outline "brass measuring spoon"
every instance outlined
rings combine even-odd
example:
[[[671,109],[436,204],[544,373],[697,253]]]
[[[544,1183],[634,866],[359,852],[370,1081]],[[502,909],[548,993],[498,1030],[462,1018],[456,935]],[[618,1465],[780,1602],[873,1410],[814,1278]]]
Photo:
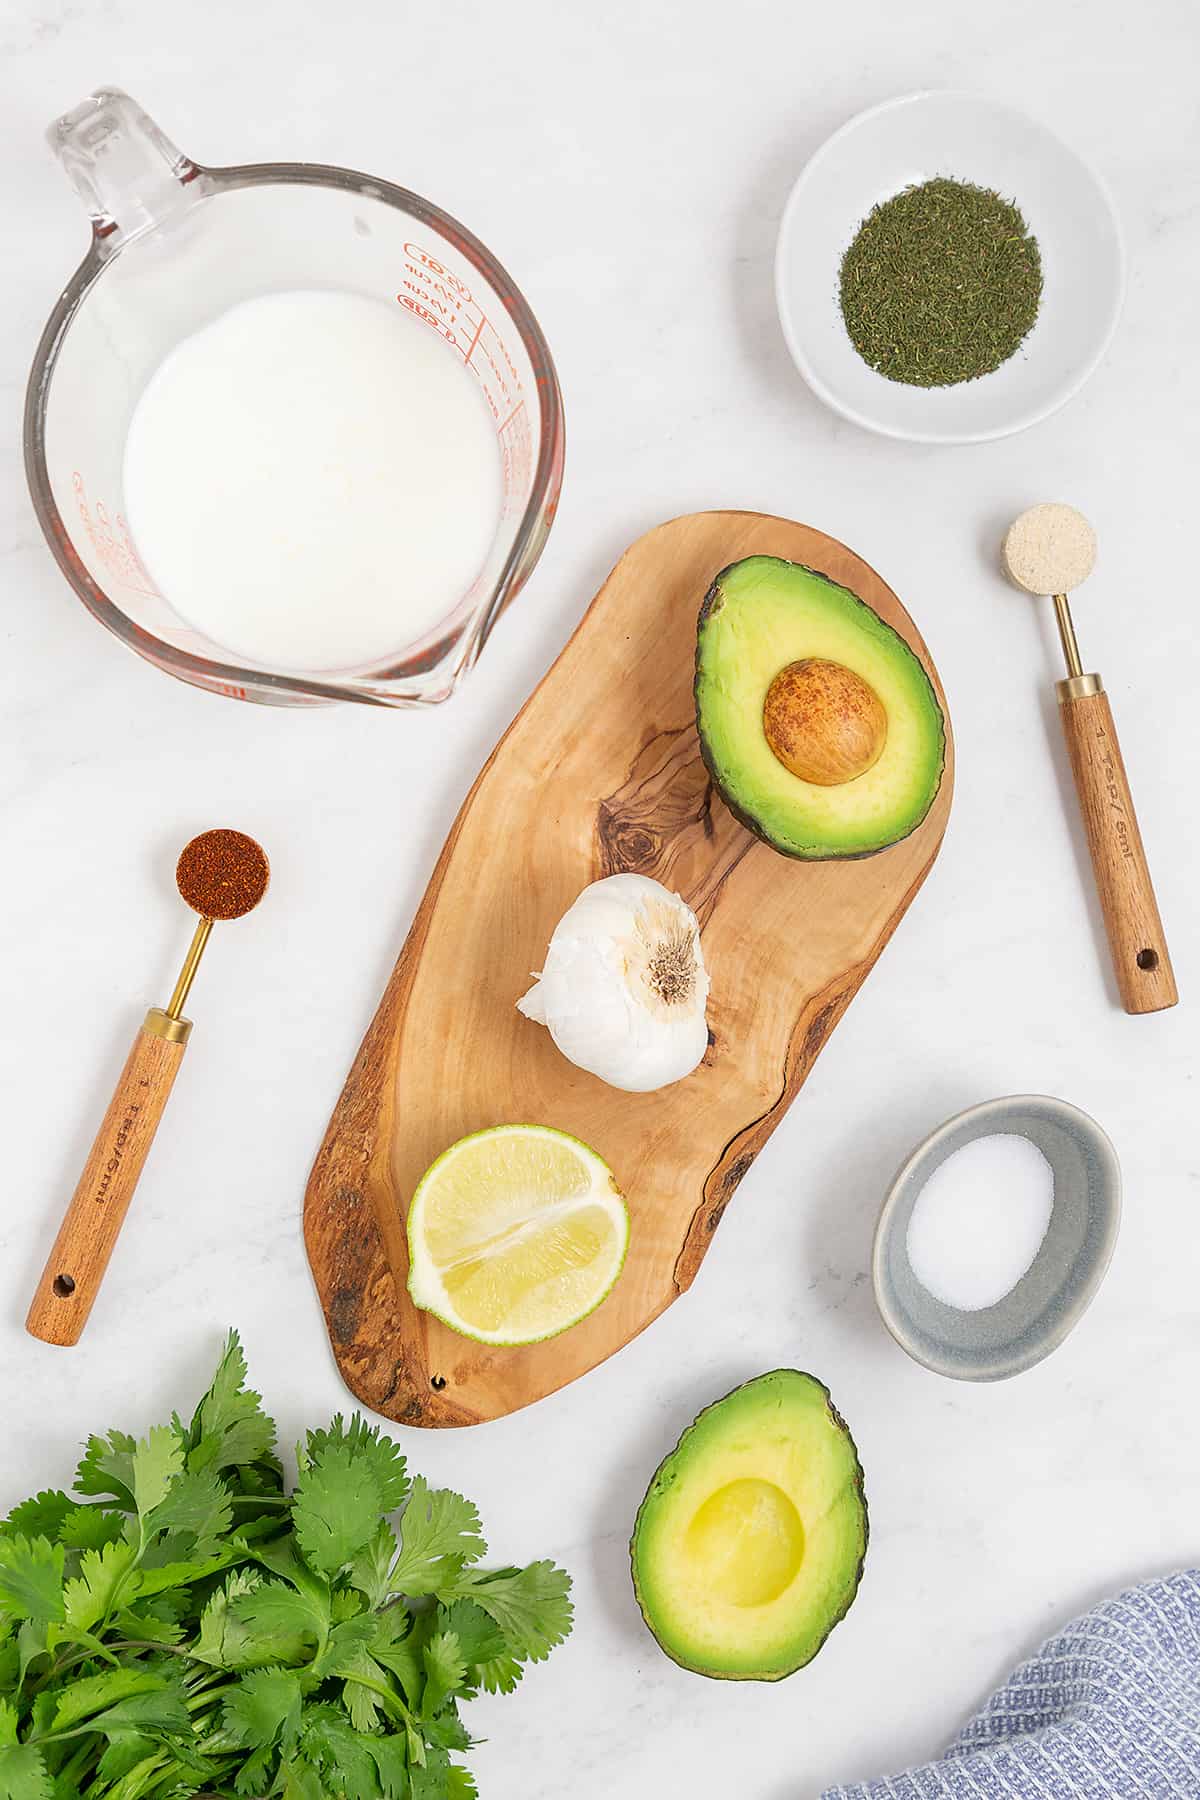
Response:
[[[1037,505],[1020,515],[1009,528],[1003,543],[1003,561],[1009,577],[1027,592],[1052,597],[1069,674],[1056,684],[1059,709],[1122,1004],[1129,1014],[1163,1010],[1177,1003],[1178,995],[1158,907],[1111,712],[1100,675],[1083,670],[1067,594],[1090,575],[1096,559],[1095,535],[1088,521],[1073,508],[1058,503]]]
[[[256,907],[270,880],[266,854],[254,839],[234,829],[214,829],[190,840],[179,857],[175,877],[182,898],[201,916],[167,1008],[150,1007],[136,1037],[29,1308],[25,1328],[38,1339],[61,1346],[76,1344],[86,1324],[179,1068],[192,1026],[181,1014],[214,922],[238,918]]]

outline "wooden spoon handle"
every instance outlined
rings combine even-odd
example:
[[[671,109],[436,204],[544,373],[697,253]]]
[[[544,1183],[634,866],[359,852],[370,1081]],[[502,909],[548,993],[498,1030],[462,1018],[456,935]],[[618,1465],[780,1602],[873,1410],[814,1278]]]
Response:
[[[1083,818],[1117,981],[1125,1011],[1134,1014],[1156,1011],[1176,1004],[1178,992],[1109,703],[1098,676],[1084,675],[1059,682],[1058,692],[1063,729]]]
[[[180,1065],[191,1026],[152,1007],[136,1037],[29,1308],[25,1327],[33,1336],[59,1346],[77,1343],[91,1310]]]

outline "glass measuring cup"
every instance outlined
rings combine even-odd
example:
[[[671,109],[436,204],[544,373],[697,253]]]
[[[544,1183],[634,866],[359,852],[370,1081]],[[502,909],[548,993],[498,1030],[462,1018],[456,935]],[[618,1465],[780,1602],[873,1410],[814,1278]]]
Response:
[[[55,123],[49,138],[92,219],[92,244],[46,323],[27,388],[24,432],[26,471],[37,516],[61,570],[92,614],[150,662],[191,683],[229,696],[273,704],[302,704],[344,699],[391,705],[430,704],[447,698],[477,657],[492,627],[537,562],[556,509],[565,452],[561,397],[548,346],[521,292],[482,244],[437,206],[394,184],[336,167],[287,163],[205,168],[183,155],[128,95],[103,88]],[[485,566],[452,612],[421,640],[399,643],[386,663],[312,676],[280,672],[239,659],[181,620],[147,574],[125,523],[122,466],[128,421],[149,376],[176,343],[237,302],[270,292],[319,288],[356,292],[402,305],[460,356],[479,384],[495,424],[502,464],[503,506]],[[403,544],[396,543],[397,585],[403,581]]]

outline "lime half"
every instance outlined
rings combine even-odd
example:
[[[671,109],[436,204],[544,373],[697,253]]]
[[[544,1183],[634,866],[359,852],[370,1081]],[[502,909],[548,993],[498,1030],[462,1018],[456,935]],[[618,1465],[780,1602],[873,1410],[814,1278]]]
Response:
[[[456,1142],[425,1172],[408,1210],[409,1292],[416,1305],[435,1314],[455,1331],[483,1342],[511,1346],[531,1343],[562,1333],[593,1311],[609,1293],[621,1271],[629,1241],[627,1206],[606,1163],[583,1142],[561,1131],[535,1125],[505,1125],[478,1132]]]

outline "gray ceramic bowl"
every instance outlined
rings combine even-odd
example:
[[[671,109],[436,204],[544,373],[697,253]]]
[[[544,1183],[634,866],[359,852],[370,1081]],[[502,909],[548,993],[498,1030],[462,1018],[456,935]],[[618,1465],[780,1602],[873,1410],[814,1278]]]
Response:
[[[874,1240],[873,1278],[876,1301],[887,1329],[908,1354],[932,1371],[958,1379],[984,1381],[1003,1379],[1032,1367],[1061,1343],[1091,1302],[1109,1265],[1119,1227],[1122,1184],[1117,1156],[1106,1134],[1090,1117],[1062,1099],[1029,1095],[995,1099],[973,1107],[948,1120],[920,1144],[897,1174],[884,1202]],[[976,1311],[960,1311],[935,1298],[916,1280],[907,1255],[907,1229],[917,1197],[932,1172],[969,1141],[997,1133],[1017,1133],[1031,1140],[1048,1159],[1054,1174],[1054,1204],[1043,1244],[1027,1272],[998,1304]]]

